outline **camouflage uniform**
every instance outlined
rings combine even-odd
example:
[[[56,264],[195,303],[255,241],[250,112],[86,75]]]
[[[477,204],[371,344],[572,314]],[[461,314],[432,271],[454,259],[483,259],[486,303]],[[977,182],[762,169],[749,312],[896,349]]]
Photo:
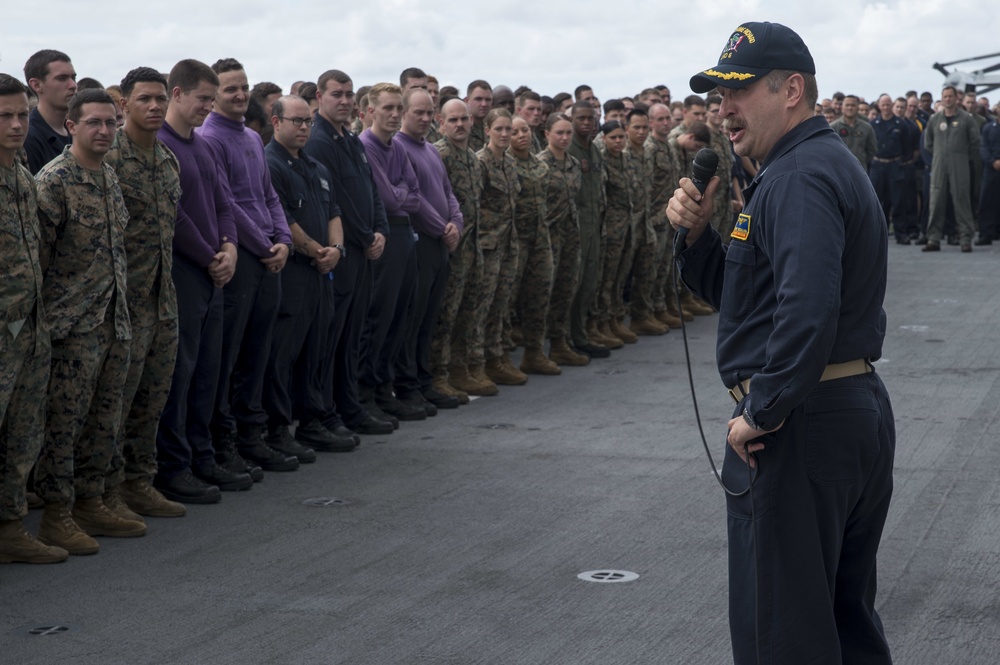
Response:
[[[641,247],[635,262],[635,277],[633,283],[631,310],[633,318],[644,319],[666,310],[664,285],[669,275],[670,248],[673,232],[666,219],[665,208],[679,182],[676,159],[671,145],[650,135],[645,144],[647,167],[651,171],[650,186],[650,217],[656,240],[655,247],[647,244]]]
[[[143,479],[151,481],[157,471],[155,443],[158,425],[169,391],[175,364],[178,340],[178,313],[176,292],[172,276],[174,223],[181,192],[178,163],[172,152],[158,139],[152,152],[148,152],[135,145],[123,130],[119,130],[115,143],[104,160],[117,174],[129,216],[129,223],[125,231],[125,245],[128,258],[128,301],[132,332],[129,366],[122,399],[121,422],[115,438],[115,449],[106,480],[106,488],[118,486],[125,480]]]
[[[605,189],[606,174],[603,160],[597,147],[591,144],[585,148],[575,134],[567,152],[579,160],[582,172],[581,187],[577,196],[577,202],[580,236],[581,255],[578,288],[572,304],[570,319],[570,332],[574,346],[581,346],[591,342],[586,333],[587,321],[595,304],[599,285],[602,277],[602,256],[603,219],[606,206]]]
[[[509,308],[518,267],[518,239],[514,223],[515,203],[520,190],[513,157],[505,153],[498,159],[488,147],[477,152],[481,168],[483,188],[480,204],[479,238],[483,253],[483,276],[476,315],[477,325],[484,360],[504,357],[503,337],[503,322]],[[478,351],[474,351],[469,364],[481,364]]]
[[[70,504],[75,500],[103,495],[104,481],[114,448],[114,437],[120,424],[122,395],[128,367],[131,330],[126,297],[126,258],[123,234],[129,218],[116,173],[105,163],[99,173],[83,168],[67,147],[62,154],[44,167],[36,176],[39,218],[43,242],[40,259],[44,273],[43,294],[52,342],[52,358],[45,439],[36,468],[35,490],[46,503]]]
[[[625,255],[629,250],[636,220],[636,206],[639,196],[635,180],[631,173],[631,160],[623,153],[616,156],[610,153],[605,145],[601,150],[607,174],[605,189],[607,204],[605,220],[603,271],[595,307],[595,319],[600,323],[605,323],[617,318],[617,314],[622,305],[625,275],[620,274]]]
[[[548,336],[552,339],[560,339],[569,337],[569,319],[572,302],[578,286],[580,259],[580,237],[577,205],[576,201],[582,182],[582,171],[579,161],[570,154],[560,161],[546,148],[539,155],[539,159],[548,166],[548,179],[546,210],[546,223],[549,229],[553,258],[553,282],[547,320]]]
[[[721,180],[714,199],[714,213],[711,224],[719,233],[724,242],[728,242],[735,225],[734,215],[732,205],[732,179],[733,157],[730,140],[722,132],[713,130],[712,135],[711,148],[719,155],[719,165],[717,174]]]
[[[487,143],[487,140],[485,130],[485,122],[478,123],[473,120],[469,135],[468,144],[469,149],[476,153],[485,147]]]
[[[653,227],[651,204],[652,160],[643,147],[636,149],[629,143],[624,150],[629,162],[629,175],[633,180],[633,186],[637,196],[635,207],[635,223],[630,250],[623,259],[621,271],[626,275],[632,272],[633,276],[630,305],[634,318],[643,318],[636,315],[636,284],[640,281],[638,274],[641,256],[646,256],[655,251],[657,242],[656,233]],[[612,313],[620,319],[627,313],[623,301],[621,307]],[[646,315],[651,315],[651,309]]]
[[[452,188],[463,216],[464,226],[459,245],[450,257],[450,271],[445,295],[432,341],[431,363],[437,376],[446,376],[449,364],[468,365],[471,350],[475,344],[476,335],[474,314],[482,278],[483,258],[478,235],[480,212],[480,199],[483,187],[482,176],[475,153],[470,149],[460,149],[443,137],[435,145],[445,165]]]
[[[518,240],[518,252],[517,273],[514,284],[514,308],[522,328],[525,348],[541,350],[544,344],[546,319],[552,287],[553,273],[552,245],[547,222],[546,202],[549,178],[547,165],[533,155],[526,159],[515,158],[515,168],[521,191],[516,201],[514,222]]]
[[[35,183],[29,171],[18,162],[12,168],[0,167],[0,255],[5,270],[0,284],[0,311],[5,316],[0,322],[0,521],[22,519],[27,513],[25,494],[26,481],[43,443],[45,395],[47,388],[50,365],[50,349],[42,298],[42,271],[40,265],[40,230],[38,221]]]
[[[432,121],[425,136],[425,141],[432,144],[436,143],[444,138],[437,121]]]

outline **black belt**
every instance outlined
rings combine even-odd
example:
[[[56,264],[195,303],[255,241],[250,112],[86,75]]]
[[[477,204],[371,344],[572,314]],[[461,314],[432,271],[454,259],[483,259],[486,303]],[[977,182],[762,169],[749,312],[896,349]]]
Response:
[[[406,215],[401,216],[388,216],[388,222],[389,226],[410,226],[410,218]]]

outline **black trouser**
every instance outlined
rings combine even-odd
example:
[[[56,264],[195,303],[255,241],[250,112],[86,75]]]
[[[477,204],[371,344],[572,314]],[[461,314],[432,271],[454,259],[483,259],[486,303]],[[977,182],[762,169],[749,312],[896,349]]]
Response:
[[[880,162],[875,159],[870,166],[869,173],[871,181],[882,207],[888,228],[890,224],[897,239],[906,239],[910,231],[917,229],[916,214],[916,190],[910,183],[912,179],[911,167],[904,165],[898,160],[889,163]]]
[[[220,371],[220,352],[222,344],[223,314],[223,291],[214,285],[206,270],[175,252],[172,273],[177,292],[179,336],[176,361],[170,390],[159,424],[156,443],[159,476],[168,478],[188,468],[206,463],[214,458],[214,450],[209,426],[212,417]]]
[[[892,471],[895,443],[894,417],[885,387],[875,372],[819,383],[787,418],[780,429],[761,438],[766,448],[757,454],[758,463],[753,488],[753,521],[750,496],[728,497],[730,627],[735,665],[756,665],[759,646],[761,662],[776,665],[887,665],[892,662],[880,619],[874,607],[877,586],[876,556],[892,493]],[[727,444],[722,476],[728,488],[739,491],[748,485],[748,467]],[[742,402],[733,416],[742,412]]]
[[[211,431],[215,437],[265,425],[268,417],[261,404],[263,383],[270,353],[271,339],[281,297],[281,274],[268,271],[256,255],[239,245],[235,275],[223,288],[223,335],[220,374]]]
[[[358,392],[358,360],[361,333],[367,316],[372,288],[371,262],[366,258],[362,247],[351,244],[347,248],[347,255],[339,261],[333,273],[334,311],[330,320],[325,355],[328,360],[324,365],[322,384],[324,392],[325,411],[321,419],[324,426],[331,428],[344,423],[349,426],[358,422],[366,415],[360,403]]]
[[[432,387],[433,369],[430,358],[432,341],[446,290],[450,269],[449,252],[441,239],[418,233],[416,248],[417,277],[413,287],[413,301],[408,314],[404,347],[398,361],[395,384],[398,393],[403,394],[416,390],[424,391]]]
[[[998,235],[998,224],[1000,224],[1000,172],[993,169],[992,164],[988,164],[984,167],[978,213],[979,231],[981,238],[1000,239]]]
[[[329,275],[320,275],[307,257],[292,256],[281,273],[282,296],[274,329],[262,396],[262,403],[267,414],[269,429],[291,425],[295,418],[308,414],[322,413],[323,406],[321,371],[332,309],[332,300],[329,293]]]
[[[416,262],[414,234],[407,217],[391,217],[384,251],[379,259],[372,262],[373,276],[373,289],[361,343],[361,364],[359,370],[359,383],[370,388],[392,383],[395,375],[395,364],[403,346],[406,333],[407,312],[411,302],[412,285],[416,278]]]

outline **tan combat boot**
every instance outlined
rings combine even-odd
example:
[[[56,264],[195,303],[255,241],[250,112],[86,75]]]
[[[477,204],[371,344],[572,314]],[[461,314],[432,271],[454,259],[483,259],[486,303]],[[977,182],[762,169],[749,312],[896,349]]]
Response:
[[[669,331],[670,327],[653,318],[646,318],[644,319],[632,319],[630,322],[630,330],[637,335],[651,336],[656,335],[662,335]]]
[[[62,562],[68,558],[69,552],[59,547],[45,545],[32,535],[26,531],[21,519],[0,521],[0,563],[16,563],[45,564]]]
[[[468,365],[468,374],[477,385],[475,392],[471,391],[467,391],[470,395],[487,396],[493,396],[498,394],[499,390],[496,383],[494,383],[486,373],[484,364]]]
[[[72,517],[69,504],[50,503],[45,506],[39,528],[38,540],[45,544],[60,548],[73,555],[85,555],[94,554],[99,551],[99,544],[82,530]]]
[[[469,373],[467,365],[449,365],[448,382],[452,388],[475,396],[480,388],[479,382],[472,378]]]
[[[120,518],[105,505],[101,496],[77,499],[73,507],[72,514],[74,520],[89,536],[127,537],[137,537],[145,535],[147,528],[144,523]]]
[[[518,371],[516,374],[512,371],[514,368],[508,366],[504,363],[502,358],[492,358],[487,361],[485,368],[485,373],[494,384],[499,385],[506,385],[510,386],[519,385],[523,385],[527,380],[527,376]]]
[[[116,486],[117,487],[107,488],[102,498],[104,505],[114,514],[120,518],[125,520],[145,523],[142,517],[131,509],[124,500],[120,492],[120,488]]]
[[[561,370],[557,364],[545,356],[541,349],[537,348],[530,349],[526,348],[520,364],[520,370],[527,374],[554,375],[561,375]]]
[[[586,328],[587,336],[590,342],[605,346],[610,349],[618,349],[623,347],[624,343],[619,339],[609,333],[605,334],[601,329],[597,321],[593,319],[590,319]]]
[[[551,339],[549,359],[558,365],[571,366],[584,366],[589,364],[590,360],[588,356],[579,353],[571,348],[564,337]]]
[[[621,321],[615,319],[609,322],[609,332],[625,343],[628,344],[636,343],[638,341],[638,337],[635,333],[624,326]]]
[[[150,482],[144,479],[126,480],[118,489],[120,497],[129,508],[136,513],[152,517],[183,517],[186,513],[186,509],[183,504],[169,500],[153,487]]]
[[[515,366],[513,364],[510,358],[509,353],[505,352],[501,358],[502,365],[511,375],[516,376],[522,379],[521,383],[516,385],[522,385],[528,381],[528,376]]]
[[[675,305],[673,306],[668,306],[668,309],[660,312],[655,313],[655,319],[659,322],[671,329],[676,329],[680,328],[682,324],[682,320]],[[693,320],[693,315],[691,315],[689,319],[685,318],[684,320]]]
[[[456,389],[449,384],[447,375],[436,375],[432,380],[432,386],[434,390],[448,396],[456,397],[460,404],[467,404],[470,402],[468,393]]]
[[[681,295],[681,303],[682,309],[691,313],[697,316],[703,316],[713,314],[714,310],[704,302],[697,299],[690,292],[685,290]]]

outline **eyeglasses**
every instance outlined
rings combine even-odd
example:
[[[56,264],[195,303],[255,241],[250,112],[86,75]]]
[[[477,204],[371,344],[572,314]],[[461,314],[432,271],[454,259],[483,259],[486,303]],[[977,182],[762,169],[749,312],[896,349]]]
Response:
[[[116,119],[102,121],[98,119],[90,119],[81,123],[90,130],[97,131],[104,127],[113,132],[117,130],[118,127],[118,123]]]
[[[279,116],[279,120],[287,120],[293,123],[294,127],[302,127],[303,125],[307,127],[311,127],[314,119],[307,117],[285,117]]]

